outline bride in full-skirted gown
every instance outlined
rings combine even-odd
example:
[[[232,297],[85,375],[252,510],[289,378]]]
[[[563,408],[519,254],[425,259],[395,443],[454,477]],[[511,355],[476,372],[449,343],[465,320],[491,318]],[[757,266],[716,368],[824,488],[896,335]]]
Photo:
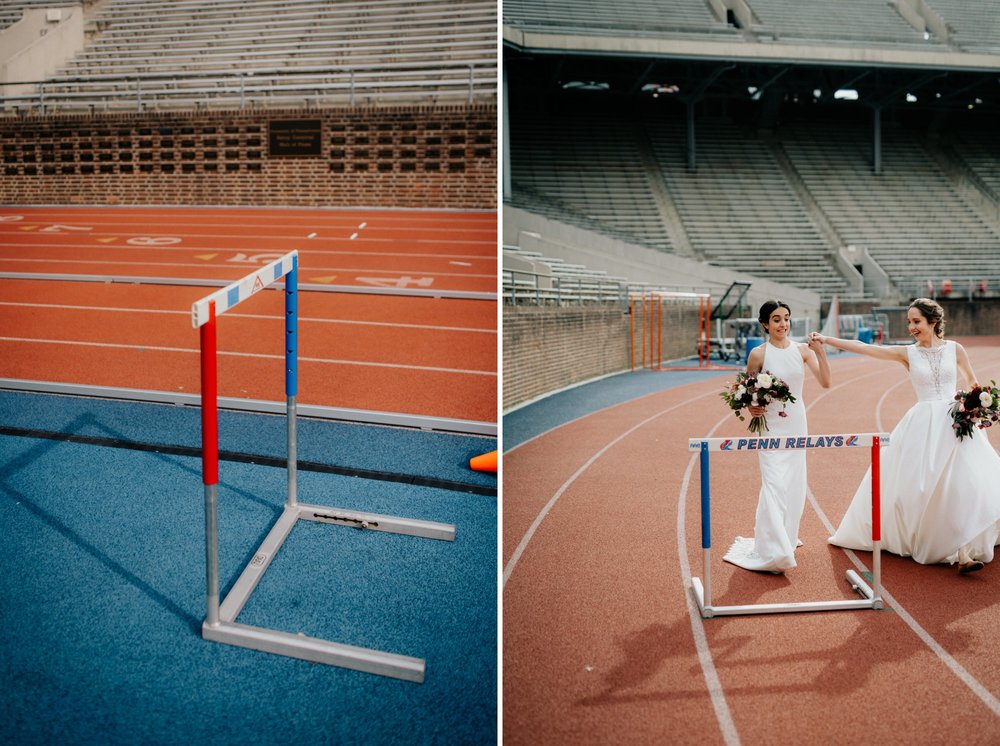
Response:
[[[804,450],[779,450],[758,453],[761,481],[753,537],[738,537],[722,559],[745,569],[779,573],[797,566],[794,555],[798,540],[798,529],[806,498],[807,486],[806,455]],[[768,334],[768,342],[751,350],[747,367],[748,372],[755,373],[765,370],[787,383],[796,401],[785,408],[786,417],[781,417],[782,405],[774,402],[765,409],[750,409],[751,416],[765,411],[768,426],[767,437],[804,436],[808,434],[806,415],[802,394],[806,366],[810,368],[822,386],[829,387],[831,373],[821,344],[807,345],[793,342],[788,336],[790,329],[790,309],[779,301],[767,301],[760,309],[758,320]]]
[[[976,379],[963,346],[943,339],[943,311],[937,302],[918,298],[908,309],[908,329],[916,341],[912,346],[880,347],[813,334],[821,342],[845,350],[899,362],[906,366],[918,400],[892,431],[889,446],[881,454],[881,548],[926,564],[958,562],[961,573],[982,569],[983,564],[992,560],[1000,531],[1000,457],[990,444],[985,430],[975,430],[972,436],[960,440],[953,429],[950,408],[954,401],[960,369],[970,387]],[[851,549],[872,550],[871,471],[869,467],[836,533],[829,540],[832,544]]]

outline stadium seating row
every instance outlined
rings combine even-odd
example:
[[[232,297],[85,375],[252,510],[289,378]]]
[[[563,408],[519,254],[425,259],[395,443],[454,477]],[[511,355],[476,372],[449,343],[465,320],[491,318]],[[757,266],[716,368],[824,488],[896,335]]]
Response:
[[[496,94],[496,3],[491,0],[466,0],[454,4],[440,0],[385,0],[335,3],[285,0],[217,0],[213,3],[106,0],[89,15],[87,48],[39,86],[37,94],[5,97],[5,108],[43,106],[46,111],[219,107],[266,105],[294,106],[330,103],[365,104],[377,101],[449,100],[466,101],[492,99]],[[32,3],[7,2],[0,9],[9,15]]]
[[[745,4],[698,0],[594,0],[584,3],[567,0],[507,0],[503,3],[504,24],[513,28],[590,35],[625,35],[640,28],[645,37],[705,38],[735,42],[745,41],[765,44],[815,42],[838,45],[850,44],[908,50],[950,49],[991,54],[1000,50],[994,23],[1000,8],[997,0],[970,3],[963,0],[924,0],[920,2],[872,2],[868,0],[795,0],[747,0]],[[744,7],[747,11],[737,13],[730,9]]]
[[[983,154],[965,161],[955,156],[947,165],[968,184],[995,184],[995,156],[972,135],[957,139],[950,150],[902,129],[883,136],[881,174],[872,170],[870,128],[799,123],[768,135],[745,130],[723,120],[699,122],[697,169],[687,168],[684,121],[660,117],[643,120],[611,116],[535,117],[521,113],[511,122],[512,203],[661,251],[678,253],[744,273],[767,277],[818,292],[824,299],[852,293],[852,279],[845,276],[840,250],[849,246],[865,249],[899,289],[949,277],[957,289],[982,280],[994,288],[1000,277],[992,259],[1000,242],[997,214],[969,199],[938,162],[953,153]]]

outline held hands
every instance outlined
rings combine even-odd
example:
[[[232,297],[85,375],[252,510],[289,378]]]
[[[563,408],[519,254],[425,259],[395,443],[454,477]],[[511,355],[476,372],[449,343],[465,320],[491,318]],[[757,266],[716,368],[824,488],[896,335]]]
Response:
[[[809,347],[815,350],[820,350],[827,339],[825,336],[818,332],[812,332],[809,334],[808,341]]]
[[[752,418],[753,417],[760,417],[765,415],[766,411],[765,407],[754,405],[752,405],[747,408]]]

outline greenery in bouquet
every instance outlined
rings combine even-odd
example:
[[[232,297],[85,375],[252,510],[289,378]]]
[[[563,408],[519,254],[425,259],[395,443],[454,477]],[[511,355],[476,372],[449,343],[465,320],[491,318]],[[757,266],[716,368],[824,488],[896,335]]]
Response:
[[[766,407],[775,401],[784,405],[778,415],[783,418],[788,416],[785,410],[787,405],[796,401],[787,384],[776,376],[765,370],[755,374],[740,371],[735,381],[726,387],[721,396],[729,407],[741,421],[745,421],[742,410],[751,406]],[[748,427],[750,432],[760,435],[768,430],[767,421],[764,415],[752,417]]]
[[[983,429],[991,426],[1000,420],[1000,392],[995,381],[991,380],[989,386],[976,385],[968,391],[960,391],[956,393],[950,411],[953,422],[952,426],[957,436],[960,440],[967,436],[971,437],[976,429]]]

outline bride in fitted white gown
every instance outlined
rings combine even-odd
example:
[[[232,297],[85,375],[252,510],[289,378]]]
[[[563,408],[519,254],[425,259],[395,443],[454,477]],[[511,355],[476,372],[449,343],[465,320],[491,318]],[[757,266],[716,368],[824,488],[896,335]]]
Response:
[[[802,450],[780,450],[758,453],[761,483],[752,538],[739,536],[722,559],[745,569],[781,573],[796,566],[794,554],[798,542],[798,530],[807,494],[806,452]],[[771,300],[760,308],[759,320],[768,333],[768,343],[752,350],[748,362],[748,372],[766,370],[787,383],[796,401],[785,409],[787,417],[781,417],[782,405],[775,402],[766,409],[768,431],[763,435],[771,437],[804,436],[808,434],[805,406],[802,398],[805,370],[808,365],[823,387],[828,387],[830,380],[829,367],[821,344],[807,345],[793,342],[788,336],[790,328],[790,313],[787,307]]]
[[[953,429],[950,409],[958,386],[958,373],[961,368],[971,386],[975,378],[962,345],[942,340],[943,328],[934,326],[934,319],[922,325],[916,316],[925,312],[916,306],[927,299],[917,299],[909,310],[911,332],[918,343],[894,350],[899,362],[906,364],[918,400],[891,432],[890,446],[881,453],[881,547],[921,563],[958,562],[963,572],[982,569],[982,563],[991,561],[1000,531],[1000,455],[991,447],[985,429],[959,441]],[[851,549],[872,550],[871,469],[868,470],[830,543]],[[875,355],[857,347],[863,343],[822,337],[821,341],[849,350]],[[941,307],[931,301],[927,313],[934,316]],[[942,332],[928,335],[923,326]]]

